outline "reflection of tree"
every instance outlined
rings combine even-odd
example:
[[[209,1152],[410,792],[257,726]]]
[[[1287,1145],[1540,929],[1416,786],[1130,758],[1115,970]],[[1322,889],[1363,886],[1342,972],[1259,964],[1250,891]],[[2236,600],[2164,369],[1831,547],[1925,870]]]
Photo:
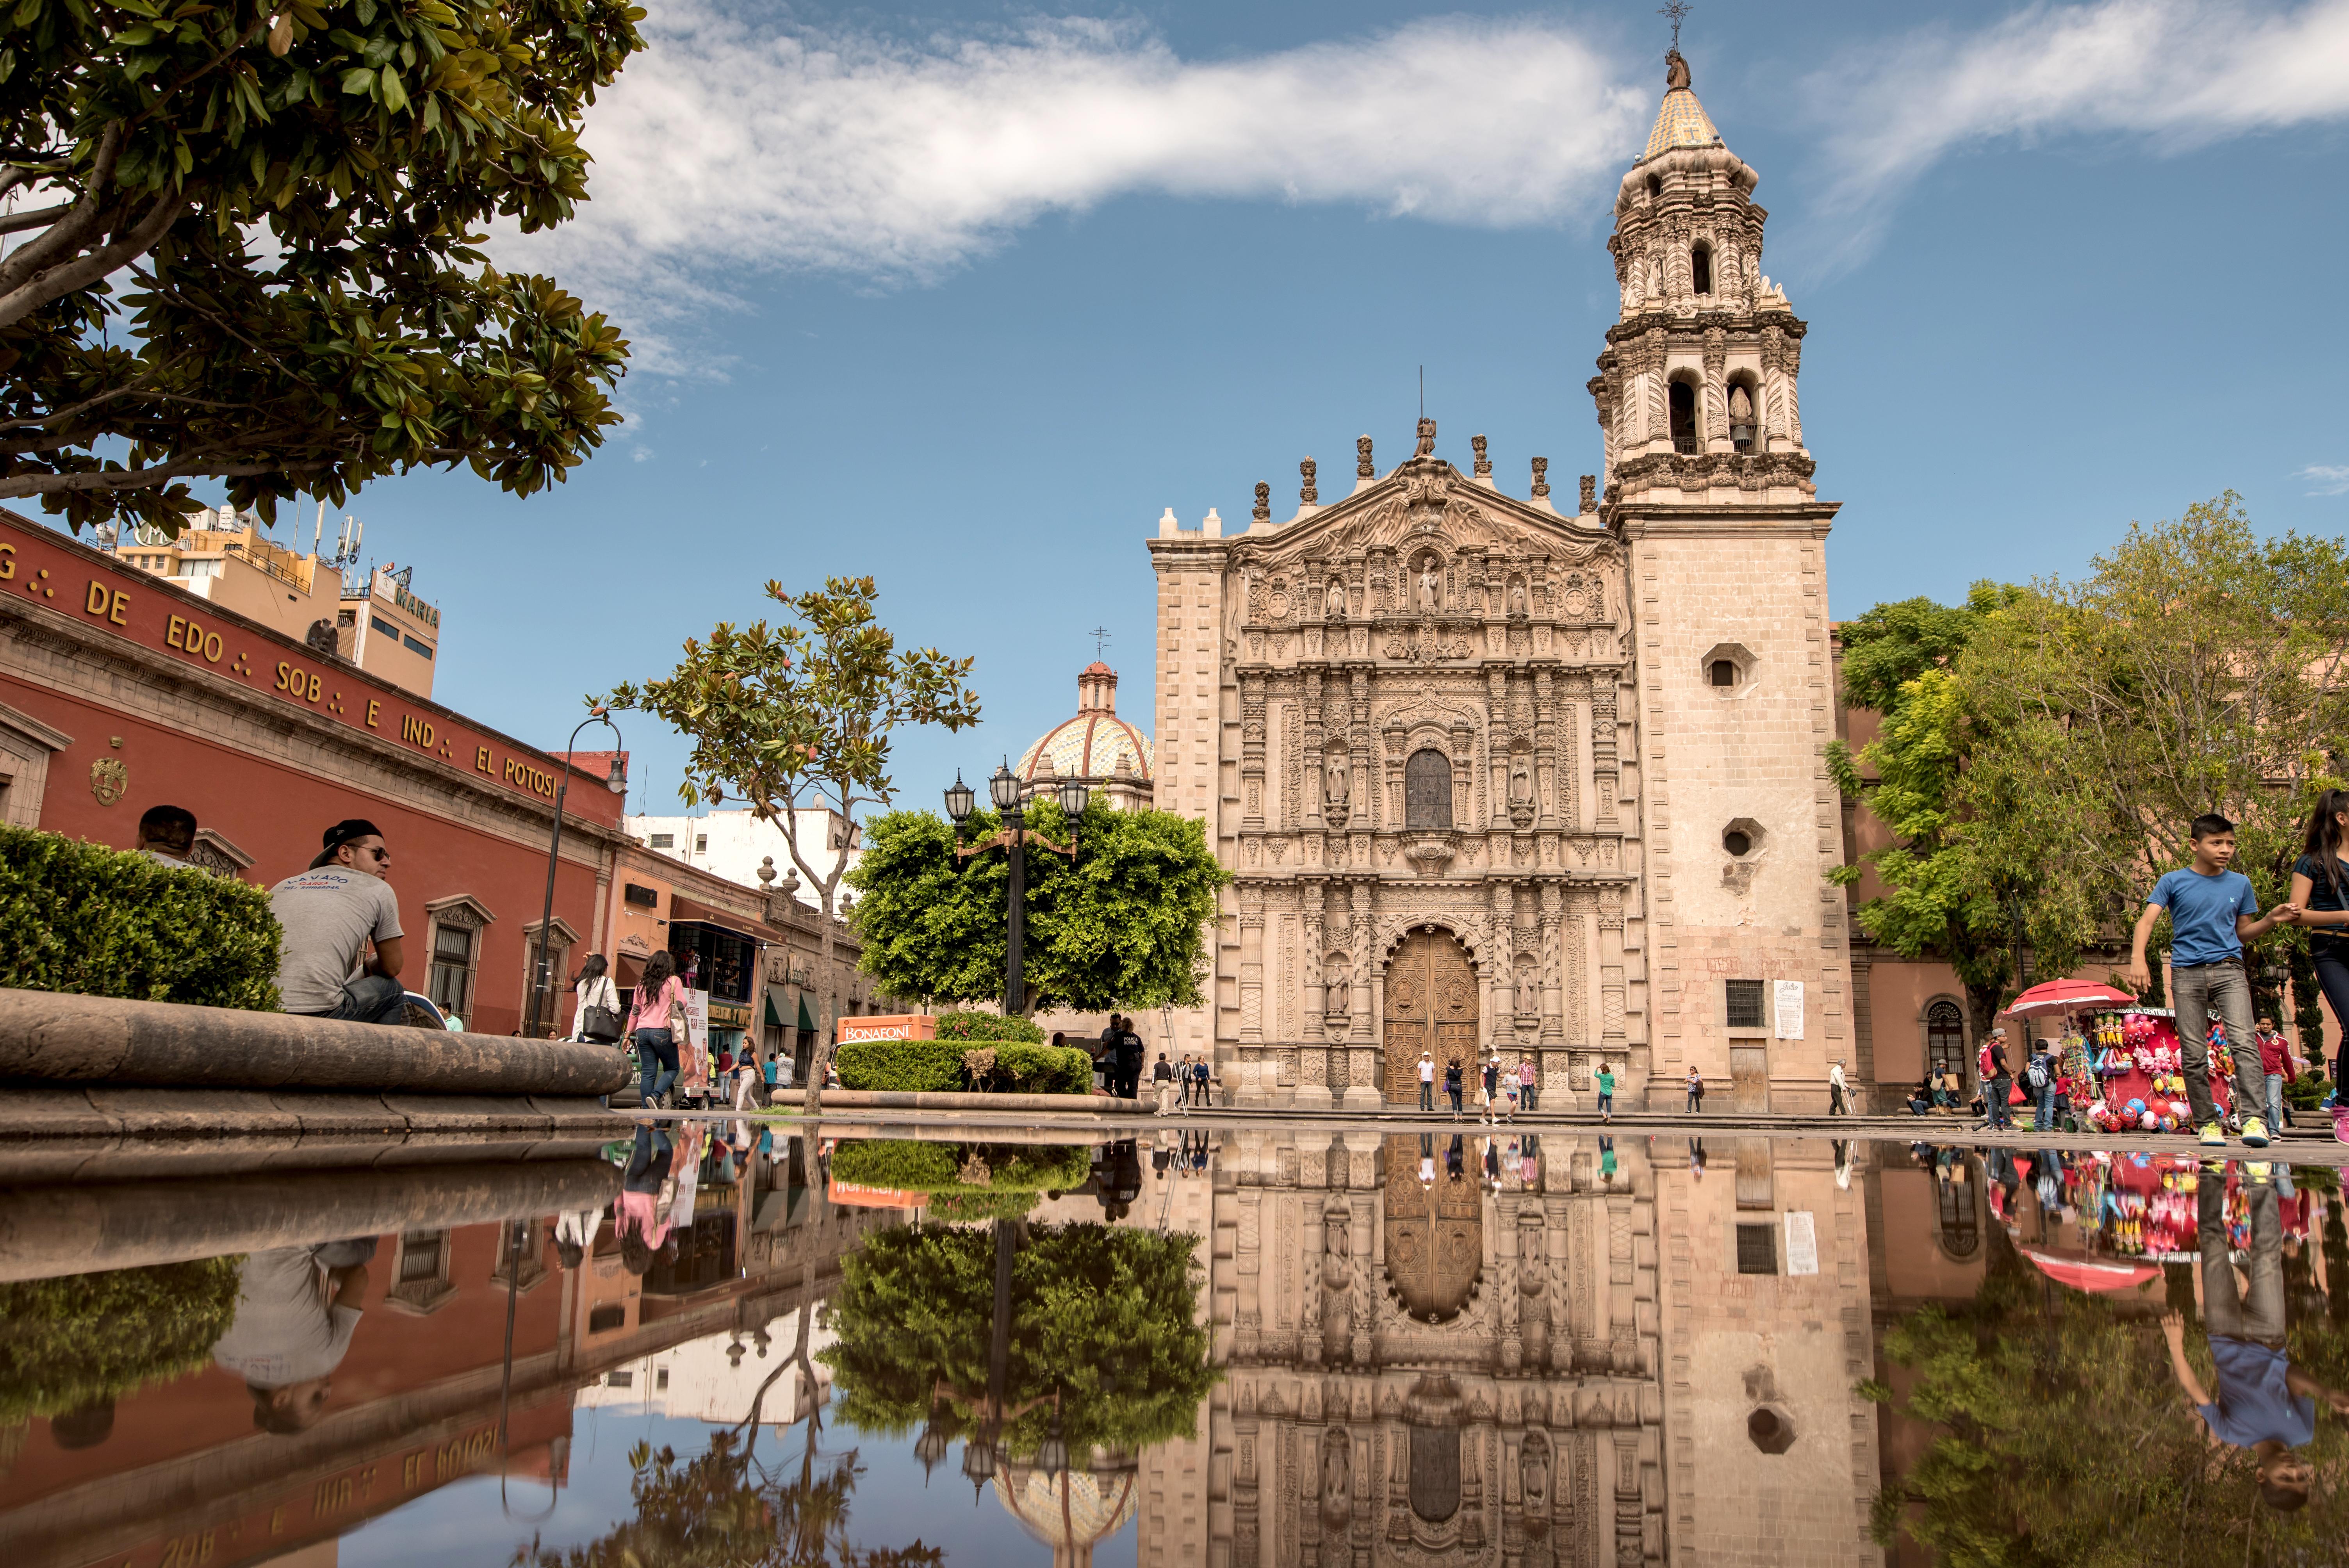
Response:
[[[1086,1147],[926,1142],[903,1140],[854,1140],[843,1141],[832,1155],[830,1171],[833,1179],[871,1187],[926,1193],[932,1218],[958,1222],[1019,1218],[1035,1208],[1040,1193],[1074,1189],[1089,1179],[1090,1161]]]
[[[631,1450],[633,1517],[600,1540],[565,1553],[532,1546],[515,1553],[513,1568],[935,1568],[945,1562],[943,1551],[916,1542],[907,1548],[858,1548],[848,1541],[849,1501],[863,1470],[854,1449],[833,1457],[792,1483],[775,1483],[761,1471],[730,1429],[716,1432],[706,1453],[681,1461],[670,1448],[639,1443]]]
[[[229,1257],[0,1284],[0,1426],[100,1404],[139,1385],[174,1378],[202,1367],[235,1314],[242,1257]]]
[[[2122,1568],[2245,1559],[2254,1539],[2265,1544],[2256,1561],[2328,1562],[2349,1524],[2349,1446],[2341,1425],[2321,1411],[2315,1443],[2301,1452],[2324,1474],[2304,1511],[2281,1515],[2260,1501],[2251,1451],[2213,1445],[2171,1377],[2156,1315],[2167,1302],[2158,1285],[2113,1297],[2072,1292],[2046,1282],[1991,1227],[1990,1269],[1973,1304],[1954,1312],[1927,1305],[1886,1332],[1885,1358],[1908,1373],[1905,1399],[1880,1383],[1862,1385],[1871,1398],[1938,1429],[1907,1474],[1876,1498],[1870,1533],[1887,1548],[1904,1532],[1948,1568]],[[2340,1326],[2303,1316],[2292,1330],[2293,1355],[2344,1355]],[[2204,1380],[2212,1378],[2205,1341],[2189,1336]]]
[[[1050,1429],[1056,1391],[1065,1442],[1078,1454],[1094,1447],[1133,1449],[1194,1433],[1198,1405],[1213,1384],[1206,1330],[1193,1321],[1195,1237],[1075,1223],[1030,1227],[1013,1254],[1009,1340],[1002,1398],[1009,1411],[999,1438],[1011,1453],[1034,1453]],[[820,1356],[833,1369],[842,1418],[864,1430],[902,1435],[929,1421],[936,1391],[946,1387],[946,1425],[965,1430],[976,1424],[978,1392],[988,1388],[996,1277],[995,1239],[988,1232],[900,1229],[874,1235],[845,1263],[843,1284],[829,1312],[837,1342]]]

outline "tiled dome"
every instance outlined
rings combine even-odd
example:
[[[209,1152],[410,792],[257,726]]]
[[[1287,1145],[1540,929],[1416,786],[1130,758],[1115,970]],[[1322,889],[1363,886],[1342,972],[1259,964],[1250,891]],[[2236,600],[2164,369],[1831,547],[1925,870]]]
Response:
[[[1117,717],[1114,708],[1115,672],[1097,660],[1079,674],[1080,701],[1078,714],[1049,731],[1023,753],[1015,771],[1023,781],[1036,779],[1039,758],[1049,756],[1053,775],[1063,778],[1073,775],[1091,780],[1106,780],[1117,773],[1122,762],[1134,778],[1147,781],[1154,776],[1150,742],[1133,727]]]
[[[1130,1464],[1109,1470],[1068,1470],[1054,1477],[1025,1465],[1003,1464],[993,1478],[999,1502],[1032,1538],[1052,1548],[1054,1563],[1091,1563],[1094,1545],[1116,1532],[1138,1511],[1139,1497],[1136,1471]]]

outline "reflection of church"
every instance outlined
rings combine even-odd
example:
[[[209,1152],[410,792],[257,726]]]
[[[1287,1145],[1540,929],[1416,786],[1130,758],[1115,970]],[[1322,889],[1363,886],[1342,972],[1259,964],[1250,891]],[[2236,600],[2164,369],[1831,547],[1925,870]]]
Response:
[[[1878,1474],[1874,1408],[1854,1391],[1873,1371],[1866,1183],[1838,1180],[1830,1144],[1716,1139],[1708,1172],[1682,1140],[1611,1145],[1559,1134],[1486,1140],[1446,1128],[1427,1137],[1238,1132],[1221,1139],[1201,1251],[1224,1380],[1201,1410],[1198,1439],[1143,1455],[1142,1568],[1224,1563],[1234,1568],[1371,1568],[1374,1564],[1556,1568],[1649,1563],[1880,1563],[1864,1532]],[[1157,1223],[1156,1192],[1144,1189],[1136,1219]]]
[[[1535,1060],[1551,1108],[1578,1099],[1601,1059],[1612,1062],[1633,1105],[1653,1075],[1675,1080],[1693,1063],[1734,1103],[1823,1108],[1827,1063],[1848,1053],[1849,966],[1841,894],[1821,874],[1840,861],[1840,807],[1821,759],[1835,726],[1823,545],[1836,506],[1817,500],[1795,391],[1805,325],[1759,269],[1764,212],[1751,201],[1756,175],[1723,145],[1673,54],[1670,85],[1645,153],[1621,181],[1611,242],[1622,304],[1589,385],[1604,437],[1601,469],[1562,510],[1537,457],[1524,498],[1503,492],[1480,435],[1470,473],[1437,456],[1434,421],[1422,419],[1415,450],[1382,472],[1362,437],[1351,489],[1325,504],[1309,459],[1296,513],[1276,521],[1265,484],[1245,532],[1183,529],[1169,512],[1148,544],[1159,584],[1156,804],[1206,820],[1220,857],[1237,874],[1216,939],[1212,1005],[1177,1021],[1173,1050],[1212,1049],[1242,1102],[1367,1107],[1412,1096],[1411,1067],[1424,1048],[1449,1061],[1490,1049]]]

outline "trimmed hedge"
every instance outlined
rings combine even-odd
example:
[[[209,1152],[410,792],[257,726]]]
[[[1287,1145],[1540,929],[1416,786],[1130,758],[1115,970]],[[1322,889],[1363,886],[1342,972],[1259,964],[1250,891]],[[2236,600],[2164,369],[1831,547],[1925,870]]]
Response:
[[[1025,1017],[976,1012],[962,1011],[939,1014],[936,1031],[938,1040],[1043,1044],[1046,1037],[1040,1027]]]
[[[842,1142],[832,1155],[831,1171],[833,1178],[872,1187],[905,1191],[1067,1191],[1081,1186],[1089,1178],[1091,1162],[1086,1146],[967,1144],[900,1140],[854,1140]],[[964,1171],[974,1156],[989,1167],[989,1180],[984,1184],[965,1181]]]
[[[919,1092],[1009,1092],[1086,1095],[1092,1091],[1092,1060],[1082,1049],[1009,1041],[982,1045],[957,1038],[926,1041],[877,1040],[847,1042],[836,1047],[834,1057],[843,1088]],[[974,1084],[964,1062],[967,1052],[992,1049],[995,1062],[981,1082]]]
[[[195,869],[171,870],[142,855],[36,830],[0,825],[0,986],[264,1011],[281,1006],[275,985],[281,934],[264,890]]]
[[[171,1380],[208,1366],[212,1346],[232,1324],[238,1297],[241,1256],[227,1257],[0,1284],[0,1427],[102,1404],[142,1386]]]

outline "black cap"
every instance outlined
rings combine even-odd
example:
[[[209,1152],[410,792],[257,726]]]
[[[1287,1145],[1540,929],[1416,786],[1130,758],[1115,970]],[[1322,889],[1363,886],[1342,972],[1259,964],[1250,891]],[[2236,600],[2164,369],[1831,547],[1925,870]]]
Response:
[[[336,851],[343,845],[366,836],[381,836],[378,828],[369,820],[363,819],[346,819],[329,827],[322,836],[322,851],[310,864],[312,869],[322,867],[333,860]]]

